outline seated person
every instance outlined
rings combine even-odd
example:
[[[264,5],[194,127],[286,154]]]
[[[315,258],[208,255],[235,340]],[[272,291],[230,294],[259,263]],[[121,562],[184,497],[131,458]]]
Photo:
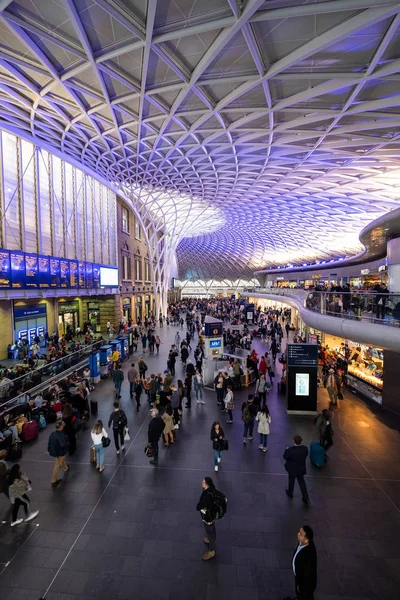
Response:
[[[16,426],[14,425],[15,419],[10,413],[0,416],[0,443],[2,446],[9,445],[18,441],[19,441],[18,431]]]

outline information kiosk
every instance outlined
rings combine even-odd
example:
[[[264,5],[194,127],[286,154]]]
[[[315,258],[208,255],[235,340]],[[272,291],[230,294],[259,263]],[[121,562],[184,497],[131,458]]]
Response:
[[[314,344],[288,344],[287,351],[287,414],[317,414],[317,383],[318,361],[318,346]]]

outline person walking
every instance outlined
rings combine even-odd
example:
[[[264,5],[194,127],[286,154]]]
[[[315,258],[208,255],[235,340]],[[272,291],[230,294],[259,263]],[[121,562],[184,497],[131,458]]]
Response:
[[[147,340],[147,336],[146,333],[143,333],[142,338],[141,336],[142,348],[143,353],[146,353]]]
[[[189,352],[187,347],[185,343],[181,348],[181,360],[184,366],[186,366],[186,363],[189,356]]]
[[[338,389],[337,382],[335,374],[335,370],[332,368],[330,368],[326,383],[326,387],[329,395],[331,405],[335,406],[337,405],[338,395]]]
[[[170,388],[170,398],[171,406],[173,410],[174,422],[174,429],[179,429],[180,424],[180,420],[179,407],[180,401],[178,392],[177,388],[173,385],[171,385]]]
[[[187,373],[184,382],[184,387],[185,395],[187,399],[187,403],[186,403],[185,407],[189,409],[191,408],[191,401],[192,381],[192,377],[188,374]]]
[[[292,562],[292,568],[295,579],[295,590],[297,600],[314,600],[314,594],[317,584],[317,554],[314,539],[314,534],[312,528],[308,525],[303,525],[299,530],[297,535],[298,545],[293,555]]]
[[[139,412],[139,409],[141,405],[140,401],[141,395],[143,391],[143,388],[141,380],[139,376],[138,375],[135,379],[134,386],[134,392],[136,403],[136,412]]]
[[[55,458],[55,462],[52,475],[51,484],[55,488],[62,480],[58,478],[58,473],[60,469],[65,473],[70,470],[70,466],[66,464],[65,457],[69,448],[69,443],[68,438],[64,432],[65,423],[61,421],[56,424],[56,431],[52,432],[48,441],[48,451],[50,455]]]
[[[158,465],[158,454],[159,450],[158,446],[159,440],[163,432],[165,427],[165,423],[159,415],[159,411],[156,409],[151,409],[151,419],[148,428],[148,444],[155,450],[155,454],[149,464]]]
[[[320,415],[316,419],[315,424],[317,428],[319,436],[320,445],[325,449],[325,453],[333,444],[333,432],[329,410],[324,409]]]
[[[260,440],[259,449],[267,452],[268,448],[267,444],[268,436],[270,433],[271,416],[270,415],[269,410],[266,404],[264,404],[256,416],[256,421],[258,421],[258,432],[260,436]]]
[[[23,473],[19,464],[14,464],[11,468],[8,477],[8,489],[10,502],[13,506],[12,511],[11,527],[15,526],[21,523],[23,518],[17,519],[20,506],[24,506],[25,516],[25,521],[28,522],[36,518],[39,513],[39,511],[30,512],[30,500],[26,493],[33,488],[31,488],[31,483],[27,476]]]
[[[124,374],[119,363],[117,363],[115,368],[112,373],[112,377],[115,387],[116,398],[119,399],[121,398],[121,391],[122,383],[124,379]]]
[[[196,397],[196,400],[198,404],[206,404],[203,400],[203,395],[204,383],[203,378],[199,370],[197,368],[194,376],[193,381],[194,389]]]
[[[285,327],[287,338],[289,337],[290,325],[289,320],[287,320],[285,326]]]
[[[224,399],[225,409],[228,414],[228,418],[227,423],[232,425],[233,421],[233,414],[232,412],[234,408],[234,397],[232,387],[232,385],[228,385],[227,388],[227,392]]]
[[[248,401],[242,404],[242,418],[244,425],[244,432],[243,443],[247,444],[248,439],[252,441],[253,437],[254,422],[257,414],[257,410],[254,404],[254,395],[250,394],[248,397]]]
[[[130,397],[132,400],[134,393],[135,382],[138,375],[138,371],[136,367],[135,368],[135,363],[131,363],[131,365],[128,371],[127,376],[130,388]]]
[[[215,557],[216,551],[216,539],[215,516],[215,505],[213,495],[215,488],[213,481],[210,477],[205,477],[202,481],[202,487],[203,491],[197,505],[197,510],[200,511],[206,534],[204,541],[208,546],[208,551],[202,555],[202,560],[209,560]]]
[[[116,450],[117,455],[121,454],[120,453],[120,447],[123,452],[125,450],[124,443],[124,430],[127,425],[127,418],[125,413],[120,407],[120,403],[116,401],[113,403],[114,409],[109,418],[108,427],[112,426],[114,439]]]
[[[214,469],[217,473],[219,469],[219,465],[221,461],[221,453],[223,449],[224,432],[218,421],[215,421],[212,425],[211,429],[210,438],[213,443],[214,457]]]
[[[309,498],[304,476],[306,473],[306,459],[308,455],[308,448],[302,444],[302,440],[301,436],[297,435],[293,437],[294,445],[286,449],[283,456],[285,463],[285,469],[288,473],[288,489],[285,490],[289,498],[293,498],[293,493],[295,481],[297,479],[302,495],[302,500],[305,504],[309,504]]]
[[[214,382],[217,396],[217,405],[221,405],[223,404],[224,394],[224,378],[222,372],[220,371],[215,378]]]
[[[157,354],[157,355],[159,354],[160,344],[162,343],[160,338],[159,335],[156,335],[155,338],[155,343]],[[162,322],[160,318],[160,323],[162,328]]]
[[[147,365],[143,359],[143,357],[141,356],[138,361],[138,366],[140,378],[143,379],[145,378],[145,374],[148,368]]]
[[[7,455],[7,450],[4,449],[0,451],[0,493],[4,493],[7,498],[9,498],[8,485],[8,477],[9,471],[8,466],[6,461]]]
[[[150,405],[155,406],[160,386],[159,387],[159,382],[154,373],[152,373],[150,379],[149,395],[149,399]]]
[[[233,370],[233,385],[235,390],[240,390],[241,388],[241,368],[238,359],[235,359],[233,363],[232,372]]]
[[[256,383],[255,394],[258,395],[259,401],[259,403],[261,406],[266,403],[266,398],[268,390],[267,384],[265,376],[265,373],[260,373],[260,376]]]
[[[104,465],[106,445],[109,445],[109,442],[104,442],[104,440],[108,440],[109,438],[107,431],[104,429],[102,421],[98,420],[91,431],[91,435],[95,451],[96,465],[96,469],[98,469],[100,473],[104,471]]]
[[[168,405],[165,412],[162,416],[162,420],[164,421],[165,425],[163,432],[164,441],[166,448],[170,444],[174,444],[174,437],[173,433],[174,429],[173,410],[171,406],[172,405]]]

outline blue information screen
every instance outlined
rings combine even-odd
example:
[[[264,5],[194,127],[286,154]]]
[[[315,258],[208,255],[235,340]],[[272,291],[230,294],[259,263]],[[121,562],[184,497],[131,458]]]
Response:
[[[86,265],[86,287],[89,288],[93,288],[93,264],[91,263],[85,263]]]
[[[38,255],[38,280],[39,288],[43,288],[45,289],[50,287],[50,259],[48,256],[44,256]]]
[[[69,288],[70,286],[70,265],[69,260],[65,259],[60,259],[60,284],[61,288]]]
[[[78,271],[78,262],[76,261],[72,261],[71,259],[70,264],[70,288],[77,288],[78,286],[78,280],[79,276]]]
[[[50,257],[50,286],[53,288],[59,288],[60,286],[60,259],[58,258]]]
[[[11,271],[12,289],[22,289],[26,287],[25,268],[25,257],[23,252],[16,251],[12,251],[10,254],[11,267]]]
[[[85,262],[79,262],[78,266],[79,278],[79,287],[82,288],[86,288],[86,273]]]
[[[38,258],[37,254],[31,254],[25,253],[25,265],[26,287],[29,288],[38,288]]]
[[[0,289],[6,289],[11,287],[10,258],[10,253],[4,250],[0,250]]]
[[[220,348],[221,346],[221,340],[219,339],[217,340],[211,340],[210,343],[210,347],[211,349],[216,348]]]

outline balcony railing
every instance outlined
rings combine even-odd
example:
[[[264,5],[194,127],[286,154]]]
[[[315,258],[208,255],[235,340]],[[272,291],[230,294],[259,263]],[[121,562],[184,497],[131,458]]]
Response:
[[[400,293],[386,293],[362,291],[358,292],[331,292],[309,291],[298,288],[274,288],[254,288],[245,291],[256,293],[263,293],[282,296],[293,297],[302,302],[307,309],[321,314],[353,320],[362,321],[400,328]]]

